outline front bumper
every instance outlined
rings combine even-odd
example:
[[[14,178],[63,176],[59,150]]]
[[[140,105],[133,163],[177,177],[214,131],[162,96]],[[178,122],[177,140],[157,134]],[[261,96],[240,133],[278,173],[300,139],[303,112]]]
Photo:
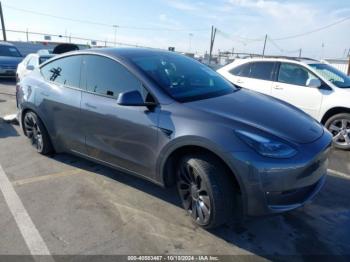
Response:
[[[294,157],[290,159],[273,159],[260,156],[253,152],[246,152],[232,153],[232,165],[234,172],[238,175],[238,179],[241,187],[244,211],[247,216],[261,216],[289,211],[302,206],[315,197],[325,183],[328,165],[328,158],[331,146],[332,136],[326,131],[323,136],[313,143],[301,145],[299,149],[299,153]]]
[[[16,76],[16,69],[0,69],[0,77],[7,77],[11,78]]]

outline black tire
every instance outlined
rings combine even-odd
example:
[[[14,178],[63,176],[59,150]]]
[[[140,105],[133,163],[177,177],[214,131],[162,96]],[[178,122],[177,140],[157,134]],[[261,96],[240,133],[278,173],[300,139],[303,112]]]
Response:
[[[34,112],[30,111],[29,111],[27,112],[26,112],[23,118],[23,127],[25,135],[29,138],[32,144],[36,149],[38,153],[45,155],[48,155],[53,153],[53,148],[47,131],[41,120]]]
[[[333,136],[333,143],[334,147],[345,150],[350,150],[350,114],[348,113],[341,113],[335,115],[331,117],[326,121],[325,126],[327,130],[331,132]]]
[[[230,176],[232,176],[216,158],[206,155],[189,155],[182,158],[179,163],[177,173],[177,188],[184,208],[190,215],[196,224],[207,229],[215,228],[224,224],[230,224],[234,221],[240,221],[242,217],[241,199],[238,188],[234,184],[233,180]]]

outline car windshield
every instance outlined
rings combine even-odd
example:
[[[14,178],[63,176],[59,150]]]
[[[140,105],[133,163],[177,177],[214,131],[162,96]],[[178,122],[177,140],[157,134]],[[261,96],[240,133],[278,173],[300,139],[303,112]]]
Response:
[[[17,57],[21,57],[21,55],[17,49],[18,48],[16,48],[12,46],[0,46],[0,56]]]
[[[130,58],[132,62],[152,79],[170,95],[171,97],[180,102],[185,102],[210,98],[227,94],[234,92],[237,88],[214,71],[206,66],[192,59],[181,55],[169,53],[163,53],[159,54],[155,54],[142,56],[136,55]]]
[[[310,64],[309,66],[326,79],[332,83],[336,86],[340,88],[350,88],[350,77],[345,74],[337,69],[327,64]]]

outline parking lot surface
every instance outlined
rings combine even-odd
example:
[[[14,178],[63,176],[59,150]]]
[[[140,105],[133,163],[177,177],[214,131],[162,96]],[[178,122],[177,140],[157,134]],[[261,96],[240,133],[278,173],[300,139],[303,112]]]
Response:
[[[330,161],[330,170],[325,187],[313,202],[300,209],[284,215],[251,220],[238,227],[223,227],[210,231],[196,227],[181,207],[175,189],[164,189],[145,181],[67,154],[58,154],[51,157],[47,157],[37,154],[23,135],[18,125],[7,123],[1,117],[16,112],[15,97],[15,84],[11,81],[3,81],[0,85],[0,166],[10,183],[23,206],[23,210],[10,204],[19,202],[6,200],[4,194],[0,194],[0,255],[24,255],[33,253],[33,247],[27,245],[36,237],[42,238],[38,240],[52,255],[170,254],[252,255],[256,258],[268,259],[275,255],[284,258],[297,256],[301,259],[309,255],[335,255],[334,259],[347,261],[345,256],[350,254],[350,152],[333,150]],[[32,234],[21,226],[22,220],[12,216],[13,209],[25,212],[36,231]]]

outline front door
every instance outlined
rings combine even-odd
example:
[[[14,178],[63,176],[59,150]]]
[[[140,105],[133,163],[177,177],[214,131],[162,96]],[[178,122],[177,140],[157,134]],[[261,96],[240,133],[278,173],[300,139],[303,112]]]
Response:
[[[86,138],[86,142],[87,154],[91,157],[111,165],[148,176],[153,176],[155,172],[152,169],[155,165],[158,131],[158,108],[150,109],[146,107],[121,106],[117,104],[117,98],[120,93],[130,91],[139,90],[146,98],[147,92],[139,80],[127,70],[124,66],[109,58],[96,55],[85,55],[83,63],[83,79],[86,90],[82,95],[82,116]]]

